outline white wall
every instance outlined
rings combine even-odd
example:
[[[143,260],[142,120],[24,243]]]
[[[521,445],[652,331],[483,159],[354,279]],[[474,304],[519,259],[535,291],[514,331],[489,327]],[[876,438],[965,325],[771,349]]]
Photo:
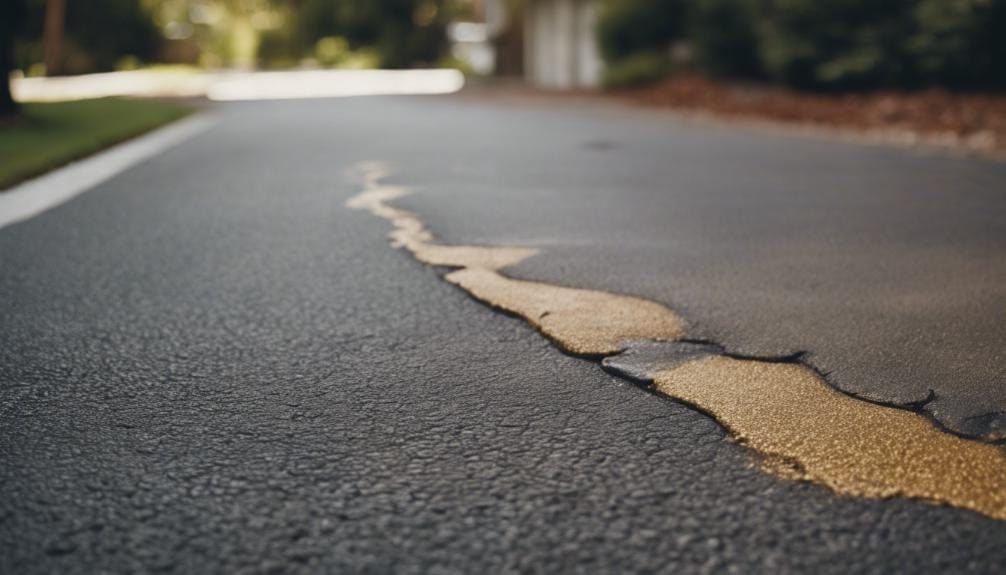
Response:
[[[595,31],[597,3],[593,0],[532,0],[529,4],[525,16],[525,67],[528,80],[539,87],[562,89],[597,86],[600,81],[602,65],[597,46]]]
[[[581,87],[597,87],[601,83],[603,68],[603,61],[600,55],[596,32],[598,8],[598,2],[590,0],[578,0],[577,20],[578,40],[577,48],[578,52],[577,59],[577,85]]]

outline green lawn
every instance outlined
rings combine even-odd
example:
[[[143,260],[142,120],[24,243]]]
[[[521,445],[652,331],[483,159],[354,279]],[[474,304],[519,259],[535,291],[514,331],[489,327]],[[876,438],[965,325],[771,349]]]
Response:
[[[23,105],[21,117],[0,126],[0,191],[18,182],[82,157],[191,113],[191,108],[175,103],[161,101],[103,98],[101,99],[54,103],[29,103]]]

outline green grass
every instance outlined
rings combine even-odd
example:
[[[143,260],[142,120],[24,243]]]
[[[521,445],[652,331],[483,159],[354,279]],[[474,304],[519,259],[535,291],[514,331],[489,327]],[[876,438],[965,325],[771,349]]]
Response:
[[[100,99],[53,103],[29,103],[22,106],[21,116],[0,126],[0,190],[26,179],[88,155],[182,117],[191,112],[191,108],[175,103],[161,101],[104,98]]]

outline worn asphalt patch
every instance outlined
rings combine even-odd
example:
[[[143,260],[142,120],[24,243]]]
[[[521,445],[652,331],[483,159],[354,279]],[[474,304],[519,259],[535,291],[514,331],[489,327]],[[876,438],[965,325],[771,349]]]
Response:
[[[548,248],[543,254],[506,269],[511,278],[630,294],[665,303],[689,320],[689,338],[717,342],[732,354],[751,357],[781,357],[803,352],[802,361],[826,376],[834,387],[866,400],[922,410],[939,425],[962,435],[993,441],[1006,440],[1006,356],[1002,352],[1006,334],[1006,234],[1000,214],[1006,212],[1006,164],[917,154],[827,141],[692,124],[650,112],[568,102],[531,107],[461,101],[412,124],[417,136],[459,143],[447,157],[438,149],[414,158],[396,151],[374,156],[393,160],[419,194],[402,199],[397,205],[420,214],[443,242],[459,245],[506,245]],[[583,147],[598,138],[618,143],[604,154]]]

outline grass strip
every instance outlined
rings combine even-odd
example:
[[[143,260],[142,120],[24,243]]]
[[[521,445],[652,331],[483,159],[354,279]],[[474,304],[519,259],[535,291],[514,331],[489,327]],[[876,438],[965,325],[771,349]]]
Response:
[[[17,183],[146,132],[191,113],[194,109],[178,103],[162,101],[113,98],[51,103],[27,103],[22,105],[21,116],[0,125],[0,191]]]

